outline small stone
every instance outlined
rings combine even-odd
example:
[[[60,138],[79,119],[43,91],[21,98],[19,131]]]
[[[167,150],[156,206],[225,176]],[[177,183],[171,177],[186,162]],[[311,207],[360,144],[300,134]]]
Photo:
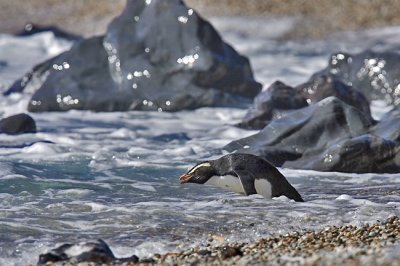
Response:
[[[203,249],[204,250],[201,250],[197,251],[197,254],[203,256],[211,255],[211,251]]]
[[[240,249],[228,246],[226,246],[222,248],[221,255],[222,259],[225,259],[236,256],[242,256],[243,254],[241,250]]]

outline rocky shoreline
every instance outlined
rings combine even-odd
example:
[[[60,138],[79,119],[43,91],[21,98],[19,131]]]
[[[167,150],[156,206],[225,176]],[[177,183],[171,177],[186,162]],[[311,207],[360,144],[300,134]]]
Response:
[[[384,221],[378,221],[373,224],[366,224],[360,227],[349,225],[339,226],[330,226],[318,231],[294,232],[282,235],[275,235],[264,238],[251,243],[234,243],[224,244],[223,237],[210,235],[206,246],[200,246],[176,253],[156,254],[149,258],[145,258],[135,262],[122,262],[117,260],[108,265],[146,265],[150,264],[163,265],[400,265],[400,219],[396,216],[392,216]],[[62,262],[63,265],[99,265],[93,262],[79,262],[72,260]],[[53,265],[50,261],[43,265]],[[221,243],[214,246],[215,241]]]
[[[275,265],[290,264],[313,265],[364,265],[377,263],[391,265],[400,265],[400,261],[385,261],[383,249],[396,243],[400,240],[400,221],[398,217],[392,216],[385,221],[370,225],[365,225],[361,227],[356,227],[351,225],[347,225],[340,227],[331,226],[320,231],[310,232],[294,232],[283,235],[268,237],[257,241],[253,243],[237,243],[221,246],[209,247],[189,250],[174,256],[164,256],[160,263],[172,265],[191,265],[195,264],[220,265],[251,265],[262,264]]]

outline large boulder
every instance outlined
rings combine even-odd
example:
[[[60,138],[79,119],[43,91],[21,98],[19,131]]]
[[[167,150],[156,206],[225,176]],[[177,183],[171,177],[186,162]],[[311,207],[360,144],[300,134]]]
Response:
[[[20,114],[14,115],[4,118],[0,120],[0,133],[11,134],[11,135],[29,133],[36,133],[36,124],[33,118],[26,114],[22,113]]]
[[[329,61],[328,67],[324,70],[315,74],[316,76],[330,74],[359,90],[366,96],[368,100],[384,100],[387,104],[394,105],[400,105],[400,51],[395,50],[385,51],[377,51],[367,50],[357,54],[349,54],[340,52],[332,55]]]
[[[372,134],[388,140],[399,142],[400,142],[400,107],[397,106],[382,116],[378,124],[371,128],[369,132]]]
[[[363,112],[356,108],[343,102],[335,97],[328,97],[321,101],[304,108],[294,111],[279,119],[272,120],[266,127],[256,134],[230,143],[224,149],[231,152],[247,152],[262,156],[277,166],[287,167],[301,169],[311,169],[325,171],[338,171],[365,172],[371,170],[365,168],[365,164],[356,164],[351,168],[343,166],[349,158],[353,158],[353,161],[357,161],[359,156],[364,156],[363,159],[368,160],[372,164],[376,163],[375,157],[369,157],[369,153],[360,154],[359,150],[355,149],[340,148],[335,152],[333,151],[334,147],[346,147],[341,144],[351,141],[355,143],[347,146],[355,147],[361,142],[365,143],[365,149],[368,149],[367,144],[380,152],[386,145],[385,141],[380,142],[371,138],[369,142],[362,140],[354,142],[354,138],[356,138],[368,132],[375,122],[368,113]],[[339,160],[334,156],[340,156]],[[375,169],[373,170],[379,171],[382,169]],[[338,161],[343,163],[335,163]]]
[[[302,84],[298,85],[295,89],[301,93],[308,103],[315,103],[330,96],[334,96],[338,98],[344,102],[355,107],[364,112],[370,115],[370,104],[366,97],[361,92],[346,84],[335,76],[331,74],[323,74],[319,75],[315,75],[308,81]]]
[[[400,170],[400,147],[399,143],[379,137],[375,135],[368,134],[364,134],[353,138],[346,138],[340,139],[335,143],[322,150],[317,156],[304,156],[295,161],[289,161],[283,166],[290,168],[312,169],[322,171],[353,172],[358,173],[398,173]]]
[[[369,115],[371,114],[368,100],[362,93],[347,85],[332,75],[315,75],[308,81],[293,88],[279,81],[274,82],[269,88],[259,93],[254,100],[243,119],[237,126],[249,129],[263,129],[271,120],[280,118],[291,112],[292,110],[301,108],[318,102],[328,97],[333,96]]]
[[[189,8],[180,0],[163,1],[127,0],[126,10],[109,25],[106,35],[83,40],[79,42],[66,52],[41,64],[19,81],[6,93],[24,91],[33,94],[28,109],[33,112],[44,111],[63,111],[71,109],[84,109],[98,111],[146,110],[173,111],[198,108],[204,106],[228,106],[250,101],[261,89],[261,85],[254,80],[248,59],[238,54],[231,46],[224,42],[211,24],[198,15],[194,10]]]

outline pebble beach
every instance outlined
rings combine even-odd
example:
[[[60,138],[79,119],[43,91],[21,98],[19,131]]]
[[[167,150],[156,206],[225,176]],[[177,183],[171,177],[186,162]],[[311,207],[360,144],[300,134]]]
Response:
[[[345,225],[340,227],[330,226],[318,231],[293,232],[282,235],[274,235],[249,243],[226,243],[223,237],[210,234],[207,240],[208,244],[204,246],[199,246],[178,252],[173,251],[163,254],[155,254],[150,257],[140,259],[139,263],[116,263],[112,265],[242,265],[349,265],[353,266],[376,265],[400,265],[400,219],[396,216],[392,216],[384,221],[379,221],[359,227],[351,225]],[[48,265],[99,265],[95,263],[78,263],[70,262],[57,263]]]
[[[216,236],[209,236],[210,246],[193,248],[179,253],[169,253],[162,255],[155,254],[153,258],[156,264],[171,265],[287,265],[400,265],[400,217],[393,216],[384,221],[378,221],[374,224],[367,224],[361,227],[347,225],[339,227],[329,226],[320,231],[293,232],[283,235],[270,236],[251,243],[236,243],[213,245],[214,241],[224,241]],[[387,248],[384,252],[383,247]]]

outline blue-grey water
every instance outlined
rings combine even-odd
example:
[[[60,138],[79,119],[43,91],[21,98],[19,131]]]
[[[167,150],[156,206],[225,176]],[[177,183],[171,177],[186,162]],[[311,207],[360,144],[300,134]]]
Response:
[[[64,113],[31,113],[38,126],[38,133],[15,136],[0,134],[0,265],[24,265],[37,262],[38,255],[63,243],[85,241],[101,238],[106,241],[117,256],[146,255],[183,249],[199,244],[204,244],[209,234],[219,236],[220,241],[250,241],[267,235],[296,230],[320,229],[327,225],[362,224],[385,219],[391,215],[400,215],[400,174],[350,174],[280,169],[303,196],[307,203],[295,203],[283,197],[268,200],[256,195],[246,197],[209,186],[191,185],[180,186],[178,177],[196,162],[216,156],[214,152],[233,140],[256,133],[231,126],[239,121],[246,111],[238,108],[202,108],[197,110],[174,113],[156,112],[134,112],[96,113],[84,111],[72,111]],[[278,41],[274,38],[285,32],[294,22],[289,19],[263,21],[267,27],[260,34],[259,19],[241,18],[220,18],[213,21],[223,37],[242,53],[250,58],[257,79],[267,86],[278,79],[294,86],[307,80],[311,74],[325,67],[330,53],[340,50],[357,51],[370,47],[387,47],[400,44],[400,28],[388,28],[371,31],[343,34],[323,41]],[[50,32],[30,37],[0,36],[0,86],[1,92],[34,65],[68,48],[71,44],[53,37]],[[9,98],[0,98],[0,117],[26,111],[29,95],[12,94]],[[372,106],[376,119],[389,108],[376,101]]]

